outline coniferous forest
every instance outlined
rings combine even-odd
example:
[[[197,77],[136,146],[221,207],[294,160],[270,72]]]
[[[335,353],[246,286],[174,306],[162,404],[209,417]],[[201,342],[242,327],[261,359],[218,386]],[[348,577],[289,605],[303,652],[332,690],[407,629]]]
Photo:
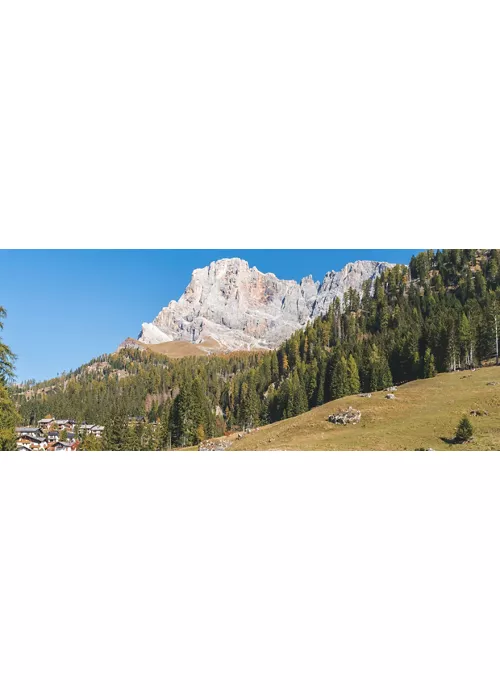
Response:
[[[227,431],[250,428],[291,417],[336,398],[362,392],[372,392],[396,384],[455,370],[474,367],[492,358],[498,363],[498,328],[500,321],[500,250],[448,250],[423,252],[411,259],[408,267],[397,265],[372,282],[366,282],[361,295],[352,289],[332,304],[327,314],[295,333],[275,351],[241,352],[173,360],[155,353],[131,348],[100,357],[77,370],[40,384],[19,385],[10,390],[24,423],[32,425],[47,415],[73,418],[78,423],[91,422],[105,425],[102,441],[90,436],[81,443],[81,449],[132,450],[158,450],[193,445],[209,437],[222,435]],[[129,416],[144,416],[147,422],[130,425]]]

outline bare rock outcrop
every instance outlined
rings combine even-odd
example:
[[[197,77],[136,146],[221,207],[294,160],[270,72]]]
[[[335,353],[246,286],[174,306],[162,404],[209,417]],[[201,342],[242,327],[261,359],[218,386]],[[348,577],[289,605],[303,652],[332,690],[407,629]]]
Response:
[[[212,262],[209,266],[193,271],[190,283],[178,301],[172,301],[162,309],[152,323],[144,323],[139,338],[143,343],[152,344],[180,340],[198,343],[211,337],[228,350],[276,347],[309,321],[326,312],[335,298],[342,298],[345,291],[352,287],[361,293],[364,282],[375,278],[393,265],[369,261],[360,261],[347,265],[339,272],[328,272],[322,283],[313,281],[311,276],[303,278],[300,283],[293,280],[281,280],[272,273],[263,273],[239,258],[231,258]]]
[[[355,423],[359,423],[361,416],[361,411],[360,411],[349,406],[348,410],[339,411],[338,413],[330,415],[328,418],[328,421],[335,424],[341,424],[343,425]]]

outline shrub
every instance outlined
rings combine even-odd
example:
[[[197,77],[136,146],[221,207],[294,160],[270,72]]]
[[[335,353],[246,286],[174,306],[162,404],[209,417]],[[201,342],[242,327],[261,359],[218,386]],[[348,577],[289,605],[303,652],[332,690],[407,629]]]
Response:
[[[472,439],[473,433],[473,427],[469,419],[465,415],[459,423],[457,427],[455,438],[457,442],[466,442]]]

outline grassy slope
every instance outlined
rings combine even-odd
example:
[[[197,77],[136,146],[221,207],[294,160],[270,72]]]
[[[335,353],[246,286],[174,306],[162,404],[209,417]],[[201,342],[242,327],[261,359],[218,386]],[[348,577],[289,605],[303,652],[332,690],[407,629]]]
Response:
[[[151,352],[165,355],[174,359],[191,356],[207,356],[207,351],[210,350],[213,352],[220,349],[220,345],[215,341],[210,339],[198,344],[194,344],[187,341],[176,341],[154,344],[147,344],[137,341],[139,345]]]
[[[490,367],[471,372],[461,372],[439,375],[431,379],[415,381],[399,387],[394,401],[385,398],[386,392],[375,392],[369,400],[353,396],[335,400],[299,416],[264,427],[234,443],[233,450],[414,450],[420,448],[431,448],[435,450],[500,450],[500,367]],[[451,445],[440,438],[452,439],[459,420],[464,414],[468,415],[474,427],[476,437],[471,444]],[[343,426],[330,424],[327,420],[329,414],[349,405],[362,411],[360,424]],[[474,409],[488,410],[489,416],[473,417],[468,414]],[[488,381],[499,381],[498,386],[487,386]]]

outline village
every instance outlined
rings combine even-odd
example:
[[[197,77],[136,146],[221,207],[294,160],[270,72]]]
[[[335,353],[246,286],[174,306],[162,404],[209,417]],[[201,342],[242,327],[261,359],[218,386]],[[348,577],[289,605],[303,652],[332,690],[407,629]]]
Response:
[[[78,426],[74,419],[58,419],[50,417],[39,420],[37,426],[24,426],[16,427],[17,441],[17,451],[77,451],[82,437],[87,434],[91,434],[100,439],[104,431],[104,426],[100,425],[83,423]]]
[[[39,420],[36,426],[22,426],[16,427],[17,443],[17,451],[64,451],[71,452],[79,449],[82,439],[87,435],[93,435],[96,439],[101,439],[106,428],[102,425],[87,423],[78,424],[74,419],[47,417]],[[132,416],[128,418],[128,426],[146,422],[144,416]]]

